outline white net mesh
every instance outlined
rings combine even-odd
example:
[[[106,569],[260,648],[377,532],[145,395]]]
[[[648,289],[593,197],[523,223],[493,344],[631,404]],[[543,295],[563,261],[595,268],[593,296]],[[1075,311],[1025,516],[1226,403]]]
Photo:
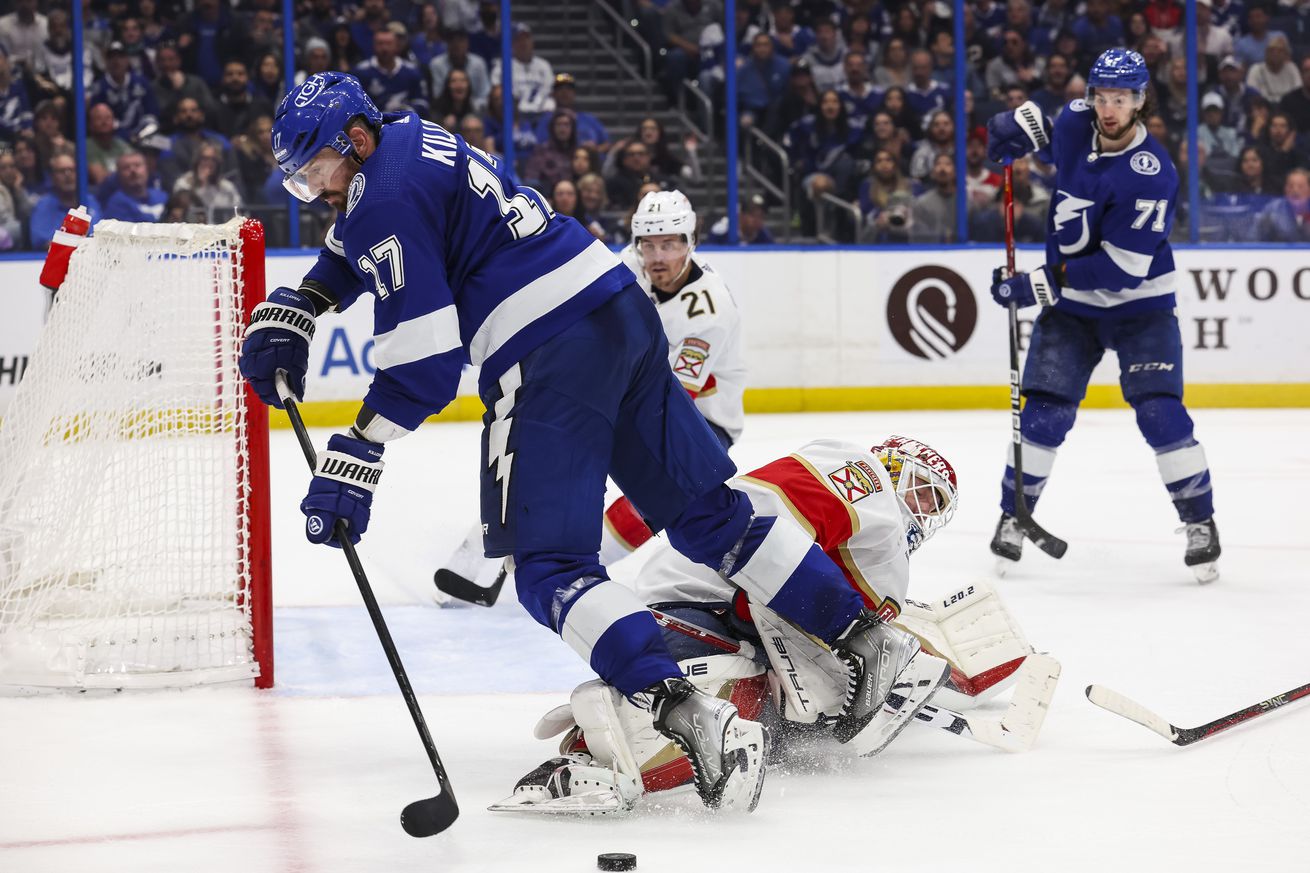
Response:
[[[99,687],[183,685],[254,677],[259,672],[252,650],[250,580],[249,457],[242,381],[237,366],[242,326],[240,218],[222,226],[137,225],[105,220],[77,251],[28,368],[0,427],[0,684]]]

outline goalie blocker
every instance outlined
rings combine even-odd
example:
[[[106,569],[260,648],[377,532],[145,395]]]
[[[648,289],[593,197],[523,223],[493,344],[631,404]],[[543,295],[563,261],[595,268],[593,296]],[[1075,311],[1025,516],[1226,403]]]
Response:
[[[1035,739],[1060,670],[1052,659],[1037,655],[995,591],[982,581],[928,603],[909,602],[895,626],[914,635],[922,647],[898,677],[894,694],[856,744],[841,746],[827,736],[842,709],[848,677],[844,664],[831,650],[766,609],[750,603],[750,624],[735,619],[741,608],[728,613],[703,608],[673,607],[656,613],[685,677],[702,691],[733,701],[742,717],[764,723],[772,734],[774,755],[785,758],[790,749],[822,743],[835,754],[867,756],[879,753],[913,720],[961,733],[961,721],[984,743],[1014,750],[1025,748]],[[647,793],[681,793],[692,785],[692,769],[685,755],[656,730],[649,713],[598,680],[579,685],[568,702],[541,717],[533,733],[540,740],[563,734],[558,754],[520,778],[511,795],[489,809],[542,814],[601,815],[631,811]],[[967,710],[1002,694],[1014,684],[1028,658],[1034,657],[1033,690],[1015,690],[1033,698],[1029,705],[1011,707],[1011,724],[989,723],[980,731],[976,721],[941,716],[948,709]],[[1000,736],[1020,730],[1024,736]]]

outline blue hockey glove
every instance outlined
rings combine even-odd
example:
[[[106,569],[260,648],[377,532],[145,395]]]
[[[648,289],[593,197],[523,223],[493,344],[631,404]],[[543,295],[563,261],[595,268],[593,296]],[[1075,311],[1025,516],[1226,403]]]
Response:
[[[1038,303],[1044,306],[1050,306],[1060,299],[1059,285],[1055,279],[1054,271],[1047,265],[1029,273],[1017,273],[1008,279],[1004,277],[1004,269],[999,267],[994,270],[992,280],[991,293],[995,301],[1004,307],[1014,302],[1020,309]]]
[[[242,347],[239,362],[240,371],[264,403],[279,408],[283,406],[275,388],[274,377],[279,369],[286,371],[288,385],[298,399],[303,397],[305,376],[307,371],[309,346],[315,332],[315,309],[309,298],[303,294],[285,287],[279,287],[253,309]]]
[[[355,545],[367,530],[373,493],[384,466],[381,460],[384,445],[337,433],[330,438],[327,450],[319,453],[317,467],[307,495],[299,507],[306,517],[306,537],[311,543],[320,544],[324,543],[339,548],[334,529],[338,518],[347,520],[350,542]]]
[[[1009,163],[1030,153],[1044,148],[1050,144],[1051,122],[1043,116],[1041,109],[1030,100],[1013,110],[999,113],[990,118],[987,125],[988,138],[987,153],[989,160],[995,163]]]

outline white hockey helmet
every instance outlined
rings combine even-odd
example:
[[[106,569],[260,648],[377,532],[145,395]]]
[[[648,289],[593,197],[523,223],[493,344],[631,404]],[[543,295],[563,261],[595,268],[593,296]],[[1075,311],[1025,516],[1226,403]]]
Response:
[[[666,191],[652,191],[643,197],[633,214],[630,227],[633,244],[643,237],[659,235],[684,235],[690,248],[694,248],[697,224],[697,217],[688,198],[678,190]]]
[[[957,500],[957,477],[952,465],[943,457],[929,446],[911,438],[893,435],[872,449],[890,476],[895,492],[912,519],[907,536],[910,553],[922,545],[930,536],[949,522],[955,513]]]

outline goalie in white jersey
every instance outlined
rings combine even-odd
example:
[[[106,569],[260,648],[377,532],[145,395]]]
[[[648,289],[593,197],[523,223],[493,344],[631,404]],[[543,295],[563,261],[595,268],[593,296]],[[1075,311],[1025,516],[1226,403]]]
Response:
[[[843,747],[862,757],[882,751],[940,690],[957,709],[995,694],[1033,651],[996,596],[985,584],[971,586],[934,605],[908,601],[909,556],[954,516],[957,480],[950,464],[925,443],[894,436],[873,448],[822,439],[729,482],[761,510],[793,517],[836,564],[869,607],[889,623],[877,652],[906,703],[877,713],[873,730],[865,730]],[[786,749],[791,738],[814,740],[830,732],[844,742],[833,722],[848,703],[848,654],[822,645],[709,570],[684,558],[670,548],[662,548],[648,561],[635,585],[639,598],[656,610],[669,646],[687,678],[707,693],[731,699],[743,716],[770,724],[776,749]],[[560,757],[552,758],[519,781],[512,796],[491,808],[500,811],[595,814],[630,809],[643,794],[690,784],[691,763],[655,731],[650,716],[599,680],[578,686],[569,705],[552,711],[536,726],[539,739],[566,731]]]
[[[654,304],[669,342],[669,364],[675,375],[726,450],[741,436],[744,423],[743,395],[747,372],[742,357],[740,312],[724,281],[704,259],[695,255],[697,217],[688,198],[677,190],[649,192],[640,202],[631,220],[631,243],[620,254]],[[482,558],[481,531],[475,529],[435,577],[439,602],[445,602],[443,594],[486,604],[494,599],[504,578],[499,561]],[[619,497],[606,509],[600,556],[601,564],[611,566],[651,538],[652,532],[627,498]]]

